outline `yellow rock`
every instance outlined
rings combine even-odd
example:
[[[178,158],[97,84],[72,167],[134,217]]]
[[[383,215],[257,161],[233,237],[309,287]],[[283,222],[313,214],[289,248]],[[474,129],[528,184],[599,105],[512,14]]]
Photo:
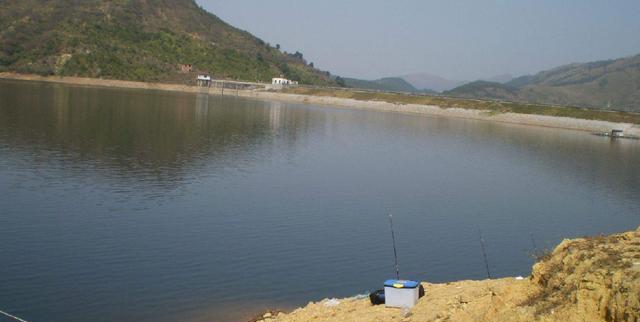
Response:
[[[603,322],[607,321],[626,322],[640,322],[640,268],[640,237],[640,227],[638,231],[622,234],[565,240],[549,255],[533,266],[531,278],[519,280],[512,278],[478,281],[463,281],[440,284],[423,283],[426,294],[411,311],[411,316],[403,316],[402,310],[386,308],[382,305],[372,306],[368,299],[356,300],[341,300],[340,310],[312,303],[287,315],[279,314],[275,320],[281,322],[331,321],[354,322],[389,321],[418,321],[483,322],[506,321],[524,322],[535,321],[544,322],[559,321]]]

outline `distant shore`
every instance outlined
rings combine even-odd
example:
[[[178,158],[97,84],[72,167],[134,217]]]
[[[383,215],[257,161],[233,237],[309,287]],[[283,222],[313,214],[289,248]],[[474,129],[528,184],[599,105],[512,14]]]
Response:
[[[506,112],[498,112],[476,108],[445,108],[435,105],[413,104],[401,104],[378,100],[367,100],[329,96],[286,93],[278,91],[225,89],[225,94],[267,100],[271,100],[305,104],[311,104],[343,108],[396,112],[408,114],[418,114],[441,117],[450,117],[526,125],[594,132],[609,132],[613,129],[624,130],[625,134],[640,136],[640,125],[638,124],[543,115]],[[207,88],[185,85],[141,82],[78,77],[43,76],[11,73],[0,73],[0,79],[47,82],[86,86],[141,89],[196,93],[207,93],[211,95],[220,95],[220,88]]]

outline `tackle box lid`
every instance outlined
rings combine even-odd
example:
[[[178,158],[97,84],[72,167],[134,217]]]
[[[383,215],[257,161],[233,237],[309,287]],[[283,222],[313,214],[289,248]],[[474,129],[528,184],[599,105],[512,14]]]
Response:
[[[401,288],[406,288],[410,289],[418,287],[420,283],[415,281],[407,280],[403,280],[389,279],[384,282],[384,286],[386,287]]]

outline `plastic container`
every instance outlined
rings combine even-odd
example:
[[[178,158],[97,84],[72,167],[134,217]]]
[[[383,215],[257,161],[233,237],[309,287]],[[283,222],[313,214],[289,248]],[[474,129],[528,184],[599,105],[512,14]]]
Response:
[[[393,279],[385,281],[384,285],[385,307],[407,308],[411,308],[418,302],[419,296],[419,282],[407,280],[395,280]]]

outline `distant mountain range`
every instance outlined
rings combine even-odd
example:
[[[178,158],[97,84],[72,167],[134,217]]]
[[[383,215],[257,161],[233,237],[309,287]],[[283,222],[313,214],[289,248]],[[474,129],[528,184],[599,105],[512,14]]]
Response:
[[[404,75],[399,77],[405,80],[416,88],[419,89],[427,89],[438,92],[449,90],[464,84],[469,81],[451,80],[442,77],[427,73],[416,73],[414,74]]]
[[[346,86],[381,90],[436,94],[455,97],[479,99],[490,99],[543,104],[576,106],[590,108],[640,112],[640,55],[629,57],[594,62],[569,64],[535,74],[514,78],[509,73],[471,82],[455,81],[426,73],[412,74],[399,77],[390,77],[372,81],[349,79]]]
[[[510,81],[514,79],[514,76],[510,74],[507,73],[507,74],[496,75],[492,77],[480,79],[483,81],[495,82],[500,83],[505,83]]]
[[[340,79],[318,69],[305,60],[302,53],[286,53],[245,31],[239,30],[199,7],[195,0],[90,0],[0,0],[0,71],[49,75],[73,76],[176,83],[193,82],[196,73],[211,73],[214,77],[253,81],[270,81],[272,77],[282,76],[307,84],[325,86],[338,86]],[[350,87],[389,91],[438,94],[466,98],[493,99],[536,103],[579,106],[640,112],[640,55],[618,59],[568,65],[513,79],[512,75],[500,75],[473,82],[452,80],[426,73],[419,73],[370,81],[351,78],[344,79],[345,84]]]
[[[629,57],[594,62],[570,64],[532,75],[528,75],[516,78],[503,84],[495,82],[479,81],[469,83],[443,93],[444,95],[467,98],[493,99],[547,104],[568,105],[596,108],[640,112],[640,55]]]
[[[286,53],[245,31],[235,28],[203,9],[193,0],[89,0],[0,0],[0,71],[7,71],[48,75],[72,75],[88,77],[143,81],[180,82],[194,81],[196,73],[211,73],[214,77],[253,81],[271,81],[272,77],[282,76],[307,84],[336,86],[336,81],[327,73],[315,68],[303,58],[302,53]]]
[[[347,87],[365,89],[385,91],[404,92],[417,92],[417,89],[409,83],[403,79],[398,77],[388,77],[370,81],[352,78],[344,78],[345,84]]]
[[[417,73],[395,77],[387,77],[374,80],[364,80],[353,78],[345,78],[345,83],[348,87],[386,91],[392,91],[418,93],[437,94],[440,92],[450,90],[465,84],[469,83],[469,81],[463,81],[451,80],[438,76],[427,73]],[[484,79],[485,81],[498,82],[502,83],[512,80],[513,76],[509,74],[503,74]]]
[[[431,94],[437,94],[439,93],[428,89],[418,89],[404,79],[399,77],[387,77],[375,80],[364,80],[352,78],[344,78],[346,87],[372,90],[396,92],[418,93]]]

